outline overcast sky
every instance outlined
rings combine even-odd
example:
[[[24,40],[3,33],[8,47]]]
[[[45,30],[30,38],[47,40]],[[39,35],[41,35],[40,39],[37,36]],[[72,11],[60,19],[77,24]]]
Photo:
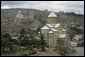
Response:
[[[5,9],[16,8],[30,8],[43,10],[48,9],[46,10],[53,11],[51,10],[56,11],[60,11],[69,12],[73,12],[81,14],[84,14],[84,1],[1,1],[1,9]]]

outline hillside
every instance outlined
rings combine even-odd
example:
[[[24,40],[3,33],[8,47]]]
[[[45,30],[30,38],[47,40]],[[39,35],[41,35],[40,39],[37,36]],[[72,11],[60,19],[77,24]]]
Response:
[[[25,28],[29,28],[33,29],[44,26],[46,24],[45,19],[46,21],[48,14],[49,16],[50,11],[46,10],[42,11],[35,9],[1,9],[1,29],[2,33],[4,31],[6,31],[11,33],[16,32],[18,33],[19,30],[24,27]],[[65,28],[69,28],[71,24],[71,23],[76,24],[84,25],[84,15],[78,14],[72,13],[74,12],[70,13],[58,12],[55,12],[58,17],[56,18],[58,22],[63,23]],[[21,22],[20,20],[21,17]],[[19,17],[16,17],[17,16]]]

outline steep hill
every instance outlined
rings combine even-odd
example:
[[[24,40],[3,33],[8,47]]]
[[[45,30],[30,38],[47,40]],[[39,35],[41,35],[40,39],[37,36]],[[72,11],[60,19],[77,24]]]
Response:
[[[29,28],[33,29],[44,26],[46,24],[45,19],[46,21],[48,14],[49,16],[50,11],[46,10],[42,11],[35,9],[1,9],[1,31],[6,31],[11,33],[14,32],[18,32],[21,28],[25,27],[23,28]],[[78,14],[72,13],[74,12],[70,13],[59,12],[55,12],[58,17],[56,18],[58,22],[63,23],[66,28],[70,28],[68,27],[72,24],[70,23],[77,24],[84,25],[84,15]],[[19,18],[15,17],[18,15]],[[24,15],[23,16],[23,17],[20,16]]]

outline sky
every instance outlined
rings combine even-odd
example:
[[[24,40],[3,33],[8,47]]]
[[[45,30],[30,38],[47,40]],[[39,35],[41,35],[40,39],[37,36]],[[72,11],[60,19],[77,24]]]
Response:
[[[1,9],[5,9],[16,8],[27,8],[31,9],[29,8],[34,9],[44,10],[47,9],[49,11],[53,11],[57,12],[61,11],[68,12],[74,12],[78,14],[84,14],[84,1],[1,1]]]

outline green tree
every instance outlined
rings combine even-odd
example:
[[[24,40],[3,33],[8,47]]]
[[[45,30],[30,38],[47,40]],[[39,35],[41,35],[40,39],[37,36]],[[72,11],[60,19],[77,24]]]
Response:
[[[76,32],[72,30],[69,30],[68,32],[70,36],[70,39],[71,41],[74,36]]]
[[[13,52],[13,40],[9,33],[4,33],[3,35],[2,33],[1,39],[1,43],[2,53],[6,52],[7,49],[7,52]]]
[[[26,34],[26,32],[24,28],[21,29],[19,35],[20,33],[19,37],[18,44],[20,47],[22,44],[22,39],[23,41]]]
[[[25,36],[26,32],[24,28],[21,29],[19,35],[20,33],[19,39],[20,39]]]
[[[35,45],[34,40],[35,42],[34,37],[34,31],[30,29],[24,30],[26,29],[22,29],[20,32],[20,36],[19,39],[20,37],[19,44],[20,46],[24,46],[26,50],[27,49],[33,50],[31,49],[33,49],[33,45]]]
[[[45,51],[45,47],[47,47],[47,44],[45,40],[45,38],[40,32],[40,38],[41,38],[40,42],[41,48],[44,52]]]

